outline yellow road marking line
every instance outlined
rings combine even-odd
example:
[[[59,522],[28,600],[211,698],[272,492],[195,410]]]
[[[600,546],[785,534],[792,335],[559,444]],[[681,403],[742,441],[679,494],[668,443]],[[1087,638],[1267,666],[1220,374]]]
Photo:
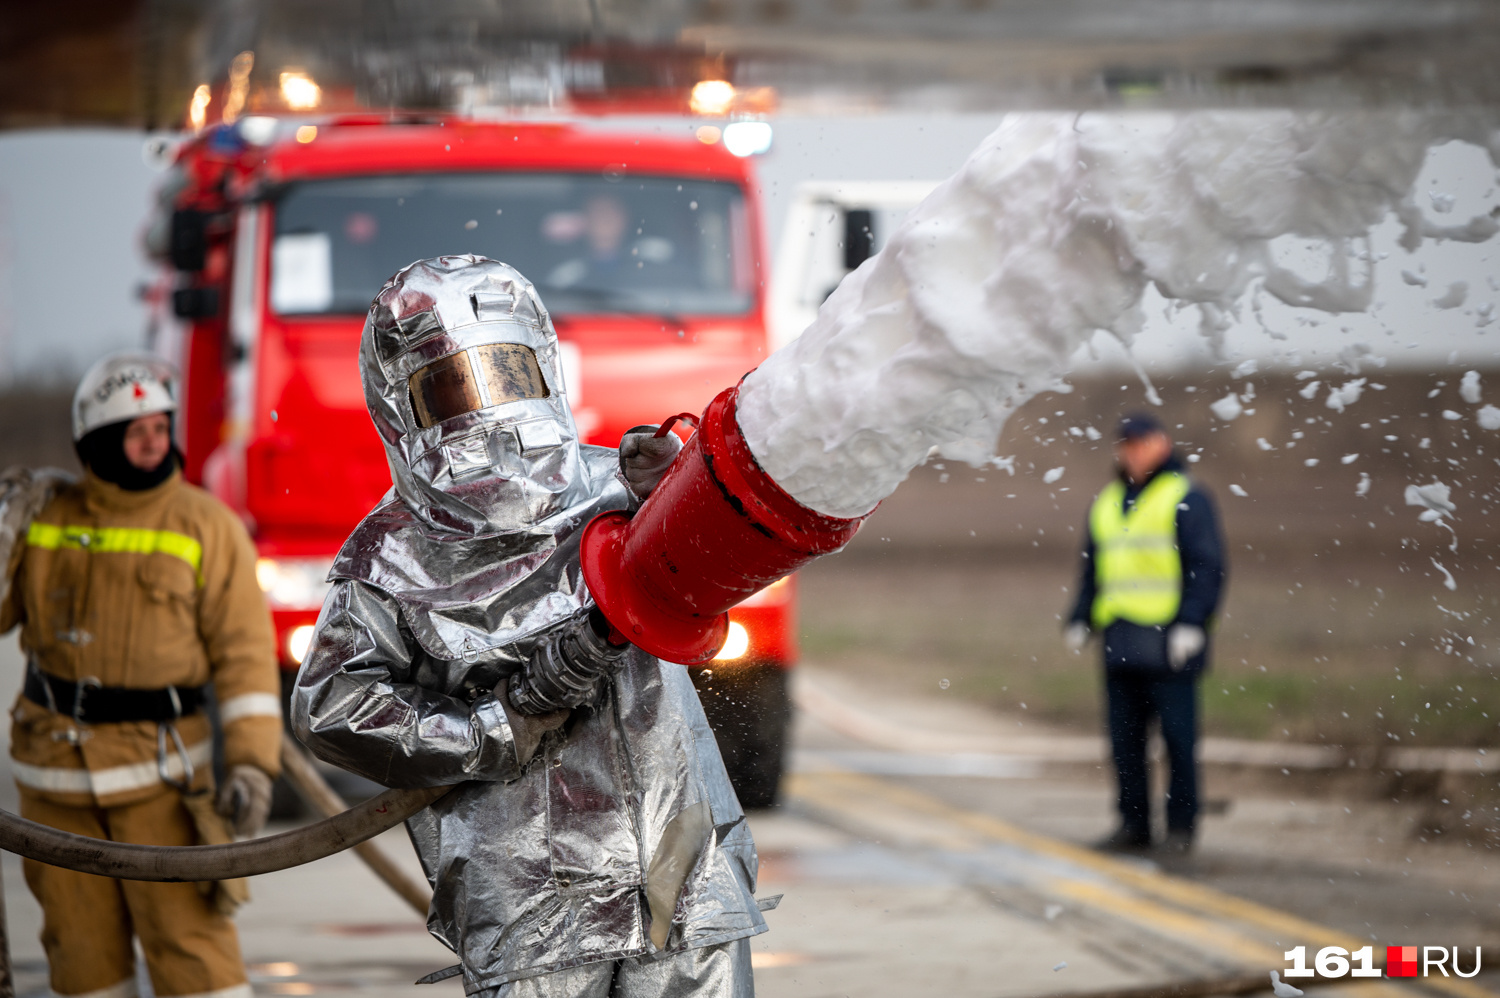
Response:
[[[813,781],[804,774],[793,774],[786,779],[786,786],[792,794],[806,798],[810,804],[829,806],[840,813],[857,819],[865,824],[875,820],[881,824],[883,834],[893,838],[916,838],[929,847],[956,853],[974,852],[986,844],[986,837],[948,824],[934,824],[927,815],[908,810],[905,819],[877,798],[873,800],[868,792],[860,788],[839,785],[845,772],[819,774],[820,779]]]
[[[1284,963],[1283,950],[1251,938],[1219,922],[1203,918],[1200,914],[1179,910],[1113,890],[1105,884],[1058,878],[1047,885],[1049,893],[1117,916],[1127,921],[1197,943],[1213,953],[1232,955],[1248,967],[1280,968]],[[1361,980],[1355,979],[1339,985],[1339,993],[1367,998],[1390,998],[1395,994],[1414,994],[1409,989],[1377,979]],[[1270,982],[1268,974],[1266,982],[1269,991]]]
[[[1114,881],[1206,916],[1228,918],[1295,939],[1315,940],[1321,945],[1337,945],[1351,951],[1371,944],[1343,932],[1158,871],[1136,866],[1092,850],[1027,831],[1001,819],[958,808],[926,794],[875,777],[853,772],[792,775],[787,784],[793,794],[817,804],[830,783],[859,800],[875,799],[948,822],[992,840],[1042,855],[1057,858],[1100,873]],[[1447,978],[1423,978],[1398,982],[1382,978],[1381,993],[1390,996],[1394,988],[1409,994],[1413,985],[1464,998],[1495,998],[1494,992],[1466,980]],[[1282,953],[1275,952],[1272,960],[1281,961]],[[1383,952],[1377,952],[1377,963],[1383,963]],[[1340,990],[1353,991],[1348,984]]]
[[[1264,965],[1279,966],[1282,961],[1282,951],[1217,922],[1115,890],[1106,884],[1066,878],[1048,880],[1045,888],[1049,894],[1119,916],[1127,921],[1198,943],[1211,953],[1235,958],[1249,967]]]

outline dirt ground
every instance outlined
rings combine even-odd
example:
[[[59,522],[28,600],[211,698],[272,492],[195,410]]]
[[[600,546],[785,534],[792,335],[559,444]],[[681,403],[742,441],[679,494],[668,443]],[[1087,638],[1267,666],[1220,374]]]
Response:
[[[1255,563],[1238,570],[1215,640],[1214,665],[1203,683],[1205,729],[1213,734],[1354,746],[1493,745],[1500,711],[1500,683],[1488,661],[1443,653],[1447,628],[1431,602],[1431,583],[1365,563],[1355,569],[1369,583],[1357,587],[1345,576],[1346,564],[1293,573]],[[1046,560],[1033,555],[993,564],[854,557],[813,566],[801,577],[801,630],[806,654],[825,666],[876,677],[902,691],[944,690],[947,695],[1026,712],[1056,725],[1092,730],[1099,720],[1097,650],[1069,655],[1059,641],[1062,618],[1072,606],[1068,589],[1075,584],[1071,559]]]
[[[8,391],[0,392],[0,468],[18,465],[33,467],[52,465],[76,472],[81,469],[71,444],[70,419],[71,389],[14,387]]]
[[[1206,725],[1211,733],[1357,745],[1493,745],[1500,734],[1500,635],[1494,582],[1497,523],[1488,513],[1500,496],[1500,437],[1479,428],[1457,390],[1463,371],[1369,376],[1362,397],[1341,415],[1326,407],[1327,383],[1353,380],[1346,372],[1312,378],[1174,379],[1157,384],[1165,404],[1155,412],[1176,432],[1183,453],[1202,457],[1189,467],[1218,501],[1231,576],[1215,636],[1214,669],[1204,684]],[[810,566],[802,575],[802,631],[806,652],[829,666],[881,675],[896,684],[928,689],[947,679],[949,692],[1079,727],[1098,723],[1094,655],[1068,656],[1058,640],[1063,618],[1071,611],[1080,537],[1089,504],[1110,473],[1108,432],[1121,411],[1144,410],[1139,383],[1119,378],[1080,384],[1072,395],[1043,395],[1012,417],[997,453],[1013,456],[1016,473],[934,461],[919,470],[877,511],[845,553]],[[1451,486],[1455,513],[1440,524],[1418,520],[1424,509],[1406,504],[1406,487],[1436,480]],[[1225,423],[1209,413],[1207,404],[1257,381],[1251,412]],[[1313,379],[1323,384],[1312,400],[1299,395]],[[1063,469],[1054,484],[1042,480],[1051,469]]]

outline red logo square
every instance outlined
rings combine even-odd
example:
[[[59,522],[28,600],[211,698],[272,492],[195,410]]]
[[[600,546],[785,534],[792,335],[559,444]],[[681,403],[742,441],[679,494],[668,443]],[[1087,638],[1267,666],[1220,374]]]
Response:
[[[1387,946],[1386,973],[1388,977],[1414,977],[1419,976],[1419,946]]]

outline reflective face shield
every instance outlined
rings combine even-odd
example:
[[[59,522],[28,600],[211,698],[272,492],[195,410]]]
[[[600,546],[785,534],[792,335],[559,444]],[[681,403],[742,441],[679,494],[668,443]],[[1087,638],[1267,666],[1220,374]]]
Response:
[[[425,429],[443,421],[465,413],[518,400],[547,398],[549,393],[533,350],[521,344],[500,343],[476,346],[428,364],[411,375],[408,381],[413,411],[421,428]]]

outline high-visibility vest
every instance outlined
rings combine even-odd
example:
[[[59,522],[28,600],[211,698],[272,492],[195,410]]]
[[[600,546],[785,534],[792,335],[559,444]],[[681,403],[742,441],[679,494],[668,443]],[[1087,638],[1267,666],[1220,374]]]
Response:
[[[1176,532],[1176,511],[1191,489],[1189,478],[1179,472],[1159,472],[1136,498],[1128,513],[1124,510],[1125,484],[1118,479],[1101,491],[1090,512],[1090,530],[1094,546],[1096,594],[1091,611],[1092,626],[1098,631],[1118,619],[1144,626],[1161,626],[1173,622],[1181,604],[1182,572]]]

